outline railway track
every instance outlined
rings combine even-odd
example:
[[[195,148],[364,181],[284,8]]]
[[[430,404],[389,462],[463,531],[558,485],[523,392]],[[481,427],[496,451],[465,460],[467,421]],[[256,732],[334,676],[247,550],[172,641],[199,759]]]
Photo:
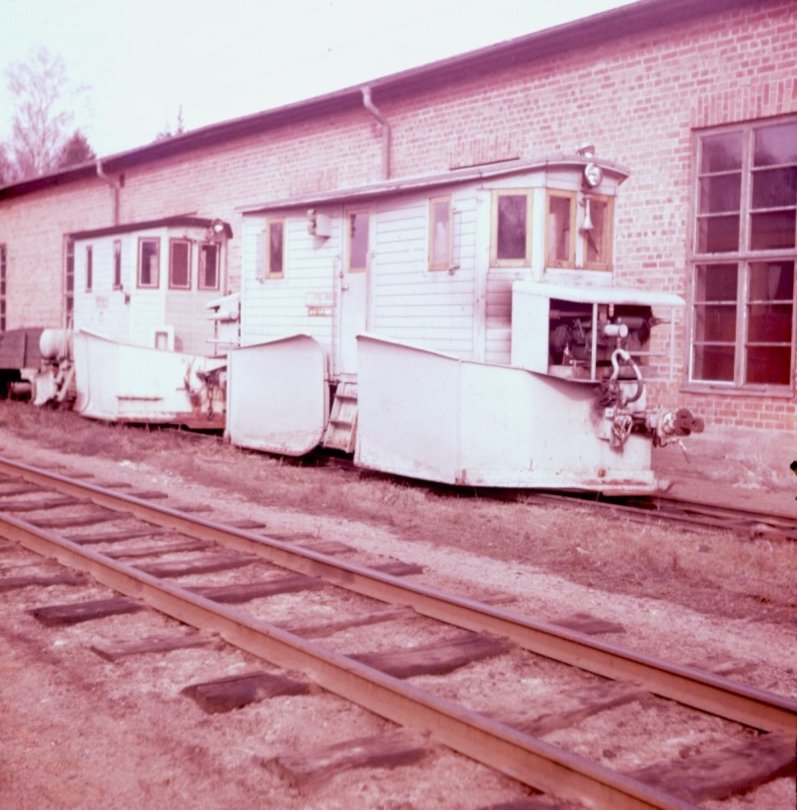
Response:
[[[631,520],[645,522],[656,521],[673,524],[687,528],[726,531],[747,539],[763,538],[778,540],[797,541],[797,514],[786,511],[765,511],[739,506],[721,505],[704,500],[677,497],[665,494],[630,496],[608,496],[590,492],[576,492],[480,489],[470,491],[476,497],[490,497],[500,500],[515,500],[531,503],[547,503],[561,505],[581,504],[588,508],[623,516]],[[346,472],[383,479],[387,478],[404,482],[408,479],[361,469],[349,457],[329,452],[322,452],[303,459],[286,459],[286,463],[306,465],[329,465]],[[166,429],[168,433],[177,435],[188,443],[227,443],[219,432],[198,433],[193,431]],[[438,492],[450,492],[458,498],[469,492],[466,488],[435,484],[418,479],[417,485]]]
[[[502,607],[450,594],[403,579],[395,568],[387,572],[336,559],[333,554],[272,539],[257,530],[210,520],[154,502],[150,492],[122,494],[119,487],[102,486],[0,458],[0,534],[31,550],[84,573],[124,596],[99,605],[73,603],[72,610],[92,615],[138,609],[142,603],[286,669],[302,671],[316,684],[402,726],[430,733],[432,738],[527,785],[552,795],[607,807],[689,807],[688,798],[632,775],[619,773],[554,746],[518,727],[517,717],[484,715],[407,683],[404,676],[420,671],[417,658],[433,659],[442,653],[427,648],[414,658],[406,652],[395,660],[377,656],[347,656],[308,638],[307,625],[288,627],[268,622],[248,610],[230,606],[288,591],[342,588],[380,604],[364,616],[363,624],[418,615],[468,632],[458,638],[459,656],[503,655],[510,645],[618,682],[619,693],[634,700],[641,690],[763,732],[759,750],[771,749],[788,764],[792,738],[797,734],[797,701],[733,682],[716,674],[674,664],[595,639],[583,633],[516,614]],[[181,577],[239,567],[255,566],[258,578],[232,586],[183,586],[177,582]],[[202,553],[189,561],[151,562],[162,555],[190,551]],[[130,540],[149,544],[119,552]],[[31,577],[28,586],[46,586],[46,579]],[[339,626],[356,627],[357,618],[338,621]],[[0,585],[25,587],[25,577]],[[39,616],[57,616],[57,605]]]
[[[417,480],[417,485],[441,493],[450,493],[459,498],[469,493],[475,497],[555,505],[577,505],[642,522],[657,521],[691,529],[715,531],[726,531],[747,539],[763,538],[776,540],[797,541],[797,513],[788,511],[758,510],[741,506],[730,506],[692,498],[677,497],[665,494],[626,496],[607,495],[591,492],[581,492],[480,489],[471,490]],[[345,471],[382,478],[394,478],[388,475],[361,470],[347,457],[328,455],[315,459]]]
[[[613,497],[589,495],[539,492],[525,494],[519,497],[530,503],[547,503],[563,505],[576,503],[634,520],[645,521],[654,520],[690,528],[725,531],[750,539],[758,537],[780,540],[797,541],[797,517],[786,512],[778,513],[716,504],[701,500],[680,498],[664,495]]]

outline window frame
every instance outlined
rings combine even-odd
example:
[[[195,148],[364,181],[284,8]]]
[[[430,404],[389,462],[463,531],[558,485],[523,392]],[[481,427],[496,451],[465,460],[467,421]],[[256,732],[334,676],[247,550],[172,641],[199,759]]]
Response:
[[[428,211],[429,215],[428,232],[428,270],[432,272],[447,271],[453,266],[453,208],[451,195],[439,195],[429,199]],[[443,261],[435,261],[436,248],[437,244],[436,235],[436,224],[438,220],[435,216],[435,207],[442,204],[446,204],[448,209],[447,214],[447,229],[445,249],[445,257]]]
[[[265,256],[264,279],[281,279],[285,277],[285,262],[286,230],[285,225],[286,221],[283,217],[267,219],[265,230]],[[280,268],[275,270],[272,266],[272,230],[280,227]]]
[[[588,242],[590,233],[585,231],[581,232],[583,252],[583,269],[588,270],[605,271],[612,270],[613,266],[614,215],[614,205],[615,199],[612,195],[589,194],[584,197],[590,200],[590,206],[594,202],[605,203],[606,207],[606,260],[602,262],[589,262],[588,257],[589,249]]]
[[[84,253],[85,259],[85,292],[89,293],[92,292],[93,284],[93,245],[86,245]]]
[[[192,288],[192,240],[182,237],[173,237],[169,239],[169,253],[168,286],[168,290],[186,290],[190,291]],[[186,280],[185,284],[176,284],[174,281],[174,248],[179,245],[186,247]]]
[[[687,372],[685,388],[692,391],[744,395],[766,394],[772,396],[793,397],[797,367],[797,230],[796,216],[794,241],[791,247],[753,248],[753,214],[765,209],[754,206],[753,183],[756,172],[767,171],[772,166],[755,166],[755,132],[784,124],[797,125],[797,117],[789,116],[781,119],[743,122],[692,132],[692,162],[693,172],[688,263]],[[701,330],[698,326],[699,309],[712,303],[698,299],[699,268],[732,264],[737,269],[736,298],[732,303],[736,317],[733,344],[733,374],[731,380],[705,379],[697,376],[697,351],[706,344],[730,345],[729,341],[698,340]],[[724,134],[741,133],[740,192],[736,249],[708,251],[708,246],[701,252],[701,224],[713,216],[731,216],[732,211],[701,211],[701,189],[709,190],[703,183],[709,178],[733,174],[735,169],[703,171],[703,146],[705,139]],[[778,299],[763,301],[752,299],[752,277],[758,266],[766,262],[792,264],[792,296],[790,301]],[[753,340],[751,309],[763,304],[779,307],[791,305],[790,342]],[[773,348],[789,346],[788,382],[749,382],[750,370],[757,364],[747,356],[756,346]],[[775,207],[784,210],[797,209],[797,198],[795,204]],[[794,163],[774,164],[776,168],[797,166],[797,159]],[[722,306],[730,306],[729,302],[722,301]]]
[[[197,289],[201,291],[216,291],[220,290],[221,265],[221,245],[214,241],[204,241],[199,244],[199,251],[197,273]],[[206,284],[206,248],[214,247],[215,263],[215,280],[213,285]]]
[[[490,251],[490,267],[507,268],[530,267],[532,262],[532,240],[533,222],[532,217],[533,193],[532,189],[524,187],[520,188],[508,187],[507,188],[493,189],[491,204]],[[499,218],[500,198],[509,196],[526,198],[526,224],[524,256],[520,258],[499,258],[498,253],[499,229]]]
[[[67,328],[71,327],[74,319],[75,283],[75,246],[74,239],[67,236],[64,239],[64,286],[63,290],[64,310],[64,324]]]
[[[345,263],[346,273],[368,273],[371,262],[372,213],[370,209],[365,208],[347,209],[346,216],[346,261]],[[352,266],[352,237],[351,226],[353,217],[363,216],[367,216],[367,227],[366,232],[367,236],[364,266]]]
[[[578,192],[561,189],[546,188],[545,205],[545,267],[564,269],[576,269],[576,254],[577,230],[576,223],[578,200]],[[568,199],[570,203],[569,215],[568,257],[564,259],[551,258],[552,241],[550,204],[552,198]]]
[[[112,288],[115,290],[120,290],[123,288],[122,279],[122,239],[115,239],[112,244],[113,258],[113,277]]]
[[[140,289],[158,289],[160,285],[160,245],[161,241],[160,237],[145,236],[138,239],[137,287]],[[153,275],[153,279],[146,284],[143,280],[143,259],[144,247],[148,243],[153,243],[156,247],[155,255],[156,259]]]

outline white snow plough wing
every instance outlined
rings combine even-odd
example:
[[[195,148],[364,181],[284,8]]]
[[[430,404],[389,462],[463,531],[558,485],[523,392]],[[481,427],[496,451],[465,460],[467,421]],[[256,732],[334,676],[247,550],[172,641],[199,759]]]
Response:
[[[242,447],[294,456],[304,455],[320,444],[327,422],[328,402],[325,353],[320,344],[311,337],[300,334],[231,350],[229,357],[229,380],[227,407],[227,433],[232,443]]]

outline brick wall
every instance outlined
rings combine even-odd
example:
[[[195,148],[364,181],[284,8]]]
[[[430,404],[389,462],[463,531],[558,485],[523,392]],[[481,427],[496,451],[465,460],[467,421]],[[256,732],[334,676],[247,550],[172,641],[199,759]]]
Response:
[[[477,77],[464,70],[456,81],[417,88],[413,94],[373,96],[376,104],[392,125],[392,176],[411,175],[511,157],[568,153],[585,140],[595,141],[600,155],[630,168],[631,176],[620,189],[616,218],[616,281],[625,284],[685,294],[689,239],[692,131],[696,128],[797,112],[797,0],[756,4],[679,24],[665,25],[535,61],[517,61]],[[364,109],[338,113],[128,170],[121,193],[121,222],[185,213],[230,220],[236,237],[230,245],[230,270],[234,285],[240,275],[241,217],[237,208],[307,192],[374,181],[381,178],[381,132],[376,120]],[[41,302],[41,292],[60,285],[62,234],[68,230],[108,225],[113,206],[109,189],[99,181],[74,185],[0,203],[0,242],[9,243],[9,326],[58,315],[52,301]],[[662,394],[699,408],[710,424],[793,431],[797,425],[797,403],[789,398],[689,395],[676,385]],[[682,328],[676,341],[679,362],[687,356]]]
[[[84,228],[88,220],[97,227],[112,224],[113,200],[110,188],[104,183],[84,181],[48,191],[4,201],[0,205],[0,242],[7,245],[7,329],[13,329],[26,326],[62,326],[64,314],[64,234]]]

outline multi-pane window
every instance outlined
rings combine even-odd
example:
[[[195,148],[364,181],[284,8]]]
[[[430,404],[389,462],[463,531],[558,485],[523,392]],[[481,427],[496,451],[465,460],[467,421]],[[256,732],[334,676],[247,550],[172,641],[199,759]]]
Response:
[[[7,250],[5,244],[0,244],[0,333],[5,332],[7,327]]]
[[[155,288],[159,286],[159,250],[160,240],[156,238],[139,238],[138,287]]]
[[[169,287],[173,289],[190,289],[191,285],[190,271],[191,241],[184,239],[171,239],[169,247]]]
[[[267,278],[282,278],[284,275],[284,220],[278,219],[269,221],[267,229],[266,262],[266,267],[265,269]]]
[[[364,211],[348,213],[348,272],[365,272],[368,267],[369,243],[369,230],[370,220],[369,213]]]
[[[794,376],[795,320],[795,265],[797,261],[797,119],[775,124],[751,124],[700,136],[698,140],[698,168],[694,250],[692,269],[692,305],[690,379],[696,382],[722,383],[732,386],[791,386]]]
[[[85,288],[87,292],[91,292],[93,284],[93,250],[91,245],[87,245],[85,249]]]
[[[113,289],[122,289],[122,244],[121,240],[117,239],[113,241]]]
[[[493,197],[491,247],[491,265],[496,266],[524,266],[530,264],[531,236],[530,194],[524,190],[495,191]]]
[[[429,232],[429,270],[448,270],[452,265],[452,212],[451,201],[449,197],[438,197],[430,200]]]
[[[213,242],[205,242],[200,245],[199,266],[199,277],[198,286],[200,290],[215,290],[219,289],[219,281],[220,277],[219,268],[220,250],[219,245]]]

